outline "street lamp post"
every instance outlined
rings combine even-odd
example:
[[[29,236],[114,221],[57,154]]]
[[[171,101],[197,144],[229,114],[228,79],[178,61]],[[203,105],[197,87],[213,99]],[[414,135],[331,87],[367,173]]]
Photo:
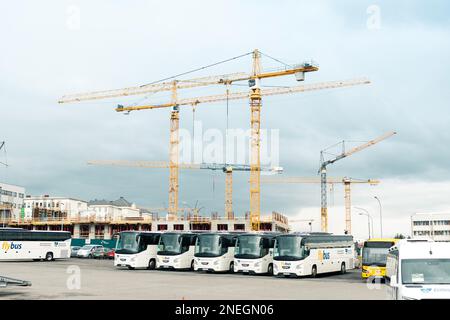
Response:
[[[378,201],[380,210],[380,237],[383,238],[383,234],[382,217],[382,207],[380,199],[376,196],[373,197]]]
[[[367,213],[360,212],[359,215],[364,215],[368,217],[368,232],[369,238],[367,239],[371,239],[371,220],[373,221],[371,215]],[[372,223],[373,226],[373,222]]]
[[[369,237],[369,239],[374,235],[373,228],[373,218],[369,212],[369,211],[363,208],[359,207],[353,207],[356,209],[364,211],[364,213],[359,213],[359,215],[364,215],[368,217]]]

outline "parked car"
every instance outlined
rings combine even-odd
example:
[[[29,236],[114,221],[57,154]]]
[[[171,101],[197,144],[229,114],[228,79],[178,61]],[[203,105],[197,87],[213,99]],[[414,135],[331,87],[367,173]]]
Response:
[[[79,246],[72,246],[71,249],[71,257],[77,257],[77,253],[81,247]]]
[[[106,253],[108,259],[114,259],[115,257],[115,249],[110,249],[107,253],[107,255]]]
[[[84,258],[93,258],[93,254],[96,248],[100,247],[104,247],[100,245],[86,245],[84,246],[78,250],[77,255],[77,257]]]
[[[107,255],[108,249],[102,246],[100,247],[95,248],[92,254],[92,257],[96,259],[106,259],[107,257]]]

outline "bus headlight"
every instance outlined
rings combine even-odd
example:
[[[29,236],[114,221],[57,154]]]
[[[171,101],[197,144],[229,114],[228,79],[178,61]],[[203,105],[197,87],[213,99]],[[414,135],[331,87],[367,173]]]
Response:
[[[274,270],[278,270],[278,268],[277,264],[274,264],[273,267]]]
[[[180,262],[179,261],[179,258],[175,258],[173,262],[176,263]]]
[[[296,266],[297,271],[298,270],[303,269],[303,265],[301,264],[300,264]]]
[[[261,264],[261,262],[256,262],[254,265],[254,267],[259,267]]]
[[[130,258],[131,263],[132,262],[135,262],[136,258],[137,257],[134,257]]]
[[[219,263],[218,259],[217,261],[216,259],[213,263],[213,265],[218,265]]]

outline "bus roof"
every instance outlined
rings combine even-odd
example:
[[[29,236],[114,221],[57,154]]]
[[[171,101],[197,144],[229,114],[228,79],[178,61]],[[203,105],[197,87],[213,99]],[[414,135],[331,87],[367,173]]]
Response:
[[[391,238],[372,238],[365,241],[368,242],[392,242],[396,243],[400,240],[399,239]]]
[[[282,233],[278,233],[274,232],[270,233],[271,232],[261,232],[259,233],[243,233],[238,236],[242,236],[244,237],[249,236],[257,236],[267,238],[272,238],[276,237],[280,235],[282,235]]]
[[[450,259],[450,242],[437,242],[430,240],[409,240],[403,239],[393,246],[390,251],[398,250],[401,256],[401,259],[425,259],[423,258]]]

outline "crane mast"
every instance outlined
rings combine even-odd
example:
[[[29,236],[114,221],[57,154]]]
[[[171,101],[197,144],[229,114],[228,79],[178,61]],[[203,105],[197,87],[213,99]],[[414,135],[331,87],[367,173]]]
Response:
[[[260,80],[257,78],[250,82],[251,87],[250,96],[251,122],[251,148],[250,163],[251,167],[250,176],[250,221],[252,226],[252,230],[259,230],[260,222],[260,128],[262,99],[260,85]],[[253,77],[259,74],[261,69],[260,54],[258,50],[255,50],[253,54]]]

